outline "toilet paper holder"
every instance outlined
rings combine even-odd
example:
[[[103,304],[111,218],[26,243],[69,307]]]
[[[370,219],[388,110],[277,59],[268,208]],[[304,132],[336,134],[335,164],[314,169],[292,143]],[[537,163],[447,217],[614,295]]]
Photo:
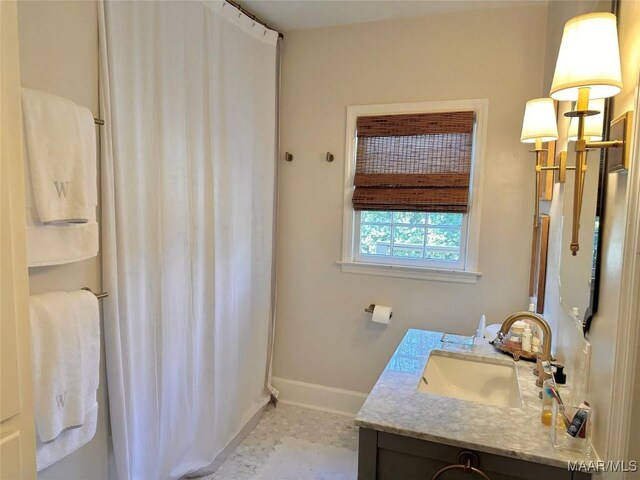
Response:
[[[375,304],[371,304],[363,310],[368,313],[373,313],[374,309],[376,305]],[[389,319],[393,317],[393,313],[390,313]]]

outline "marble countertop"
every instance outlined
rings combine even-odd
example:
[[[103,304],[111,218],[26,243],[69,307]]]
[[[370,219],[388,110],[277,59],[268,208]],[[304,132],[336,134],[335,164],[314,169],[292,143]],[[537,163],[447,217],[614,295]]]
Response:
[[[523,361],[515,362],[524,408],[501,407],[432,394],[419,392],[417,388],[430,353],[433,349],[467,353],[484,357],[510,358],[494,349],[487,340],[476,339],[474,344],[442,343],[443,333],[410,329],[405,336],[355,418],[355,424],[362,427],[475,450],[563,468],[567,468],[567,461],[598,460],[594,452],[590,457],[575,453],[561,451],[553,448],[550,437],[550,429],[540,422],[541,404],[538,395],[541,389],[535,386],[536,377],[531,373],[535,363]]]

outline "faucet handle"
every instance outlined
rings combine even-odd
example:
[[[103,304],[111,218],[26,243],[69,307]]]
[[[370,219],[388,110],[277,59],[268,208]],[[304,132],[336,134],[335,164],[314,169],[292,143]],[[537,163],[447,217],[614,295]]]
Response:
[[[489,340],[489,344],[495,347],[502,344],[503,343],[504,335],[502,332],[498,332],[498,333],[494,339],[490,341]]]

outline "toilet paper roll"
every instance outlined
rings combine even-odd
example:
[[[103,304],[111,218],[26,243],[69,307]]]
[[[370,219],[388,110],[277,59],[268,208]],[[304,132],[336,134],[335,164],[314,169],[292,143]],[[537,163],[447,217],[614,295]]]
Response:
[[[372,321],[376,323],[385,324],[389,324],[390,322],[392,311],[391,307],[382,305],[375,305],[372,316]]]

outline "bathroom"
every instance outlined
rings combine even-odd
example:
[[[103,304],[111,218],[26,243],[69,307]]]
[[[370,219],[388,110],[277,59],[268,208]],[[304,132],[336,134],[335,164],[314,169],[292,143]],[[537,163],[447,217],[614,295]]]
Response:
[[[640,458],[640,410],[639,247],[638,91],[640,66],[640,1],[537,0],[453,2],[435,1],[335,1],[147,2],[2,0],[2,369],[1,478],[83,479],[236,478],[373,478],[360,473],[358,414],[409,329],[473,336],[483,313],[487,324],[501,324],[511,313],[528,310],[530,303],[552,328],[552,355],[565,366],[568,384],[587,399],[594,412],[591,441],[598,460],[631,463]],[[354,210],[351,201],[356,156],[351,140],[358,111],[379,115],[441,107],[449,102],[476,110],[475,155],[464,240],[467,263],[460,269],[365,267],[353,255]],[[610,102],[608,120],[632,111],[629,167],[606,173],[597,309],[585,337],[566,300],[572,220],[575,142],[566,143],[568,101],[559,104],[557,153],[567,150],[566,183],[558,182],[558,172],[543,172],[545,196],[539,203],[539,213],[550,218],[545,279],[531,282],[536,153],[534,144],[520,142],[526,101],[550,95],[565,22],[587,12],[610,12],[616,7],[622,89]],[[98,202],[96,216],[101,235],[98,253],[81,261],[27,267],[23,139],[19,87],[60,96],[90,110],[105,125],[96,125]],[[37,472],[28,296],[85,288],[109,295],[99,300],[100,361],[95,434],[74,451]],[[213,81],[208,95],[225,94],[233,101],[205,109],[198,94],[166,94],[176,85],[197,85],[184,72],[190,67]],[[192,299],[212,316],[196,315],[183,327],[169,310]],[[539,421],[528,431],[491,433],[526,440],[533,434],[555,451]],[[389,324],[372,322],[371,304],[393,308]],[[190,177],[183,177],[184,165],[170,160],[173,147],[189,152]],[[594,478],[634,478],[636,471],[594,473]],[[497,452],[480,444],[449,443],[484,454]],[[260,144],[262,165],[241,163]],[[238,222],[218,204],[248,214],[251,221]],[[166,399],[169,403],[158,419],[146,414]],[[478,426],[461,412],[459,422],[470,430]],[[594,204],[598,178],[584,193]],[[575,259],[593,254],[583,240]],[[598,155],[590,152],[587,172],[595,171]],[[150,393],[151,377],[169,382]],[[191,250],[171,242],[187,238],[196,246]],[[220,134],[216,114],[232,127]],[[192,16],[199,8],[206,12],[207,24]],[[161,438],[162,428],[176,426],[175,434]],[[233,255],[239,251],[253,255],[249,263]],[[206,168],[207,154],[223,160]],[[580,239],[588,238],[587,222],[582,221]],[[190,224],[179,217],[184,212],[195,215]],[[174,390],[192,388],[192,395],[178,395]],[[576,316],[583,321],[588,297]],[[519,378],[534,388],[535,376]],[[180,222],[167,229],[164,218]]]

